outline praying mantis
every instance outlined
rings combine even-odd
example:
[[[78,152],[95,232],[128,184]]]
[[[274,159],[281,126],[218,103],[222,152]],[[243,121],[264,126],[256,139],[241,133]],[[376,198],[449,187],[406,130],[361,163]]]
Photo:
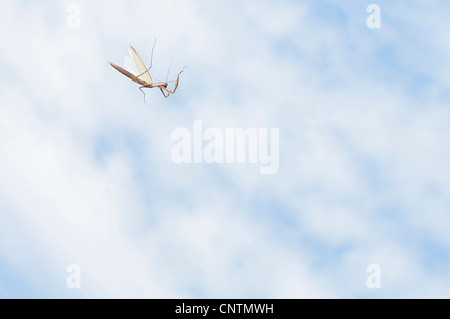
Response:
[[[147,68],[136,50],[131,45],[125,58],[125,69],[117,65],[112,62],[109,62],[110,65],[121,73],[129,78],[134,82],[140,85],[139,89],[143,94],[145,103],[145,93],[142,88],[159,88],[164,97],[167,98],[171,95],[175,93],[178,87],[180,74],[184,71],[185,67],[180,71],[175,82],[174,88],[171,90],[168,89],[168,81],[164,82],[154,82],[149,72],[152,67],[153,51],[156,43],[156,39],[152,49],[150,66],[151,67]]]

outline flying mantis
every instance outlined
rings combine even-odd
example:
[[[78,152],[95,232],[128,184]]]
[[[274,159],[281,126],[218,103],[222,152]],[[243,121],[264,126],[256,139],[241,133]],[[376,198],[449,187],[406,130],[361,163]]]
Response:
[[[143,94],[145,103],[145,93],[142,88],[159,88],[164,97],[167,98],[171,95],[175,93],[178,87],[180,74],[184,71],[184,68],[180,71],[175,82],[174,88],[171,90],[168,89],[168,81],[164,82],[154,82],[149,72],[152,67],[153,53],[154,47],[156,43],[156,39],[152,49],[150,66],[151,67],[147,68],[136,50],[130,45],[127,55],[125,57],[125,69],[111,62],[109,62],[110,65],[121,73],[129,78],[134,82],[140,85],[139,89]]]

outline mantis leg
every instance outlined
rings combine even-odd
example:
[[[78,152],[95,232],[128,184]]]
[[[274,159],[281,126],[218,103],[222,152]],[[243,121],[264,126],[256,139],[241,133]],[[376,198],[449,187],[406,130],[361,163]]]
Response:
[[[163,88],[160,87],[160,91],[161,91],[165,98],[168,98],[170,94],[171,93],[167,93],[167,96],[166,94],[163,89]]]
[[[183,70],[178,73],[180,74],[178,74],[176,82],[174,86],[173,90],[168,90],[168,89],[163,87],[162,89],[164,89],[167,93],[174,94],[178,87],[179,83],[179,78],[182,72],[183,74],[184,70],[184,67]]]
[[[141,89],[145,87],[146,86],[141,86],[140,88],[139,86],[139,90],[143,93],[144,97],[144,103],[146,103],[145,98],[145,92]]]
[[[138,77],[149,71],[152,67],[153,54],[155,45],[156,45],[156,37],[152,48],[151,57],[150,67],[148,69],[137,76]]]
[[[151,58],[150,67],[146,70],[149,71],[152,67],[153,53],[155,45],[156,45],[156,39],[155,37],[154,43],[152,49]]]

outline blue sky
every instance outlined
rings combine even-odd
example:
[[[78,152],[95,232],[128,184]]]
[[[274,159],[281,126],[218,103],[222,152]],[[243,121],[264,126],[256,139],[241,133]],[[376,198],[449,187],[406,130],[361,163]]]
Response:
[[[0,297],[5,298],[181,298],[394,298],[449,298],[450,234],[449,108],[450,60],[448,2],[442,1],[234,1],[223,3],[204,1],[41,1],[0,1],[0,85]],[[183,127],[193,131],[194,120],[202,120],[203,128],[280,128],[280,166],[276,175],[260,175],[259,164],[174,164],[171,158],[173,129]],[[152,72],[153,79],[164,80],[173,53],[170,79],[186,65],[177,93],[166,100],[156,89],[146,91],[147,104],[137,86],[108,65],[109,60],[121,66],[129,45],[133,45],[148,64],[154,39],[156,43]],[[373,2],[381,6],[381,29],[368,29],[366,7]],[[68,265],[80,265],[81,288],[69,289],[66,284]],[[367,287],[368,265],[380,265],[381,288]],[[79,28],[68,28],[69,6],[76,3],[81,11]]]

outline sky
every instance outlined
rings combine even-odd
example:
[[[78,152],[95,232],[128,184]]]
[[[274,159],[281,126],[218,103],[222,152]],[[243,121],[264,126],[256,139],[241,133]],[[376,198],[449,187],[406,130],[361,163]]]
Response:
[[[450,168],[450,80],[449,3],[445,1],[364,1],[358,0],[262,1],[145,1],[141,0],[55,1],[0,0],[0,246],[0,298],[450,298]],[[173,159],[175,129],[190,132],[193,144],[196,120],[206,129],[225,134],[228,129],[278,129],[279,137],[268,144],[280,159],[274,174],[261,174],[261,157],[257,163],[176,163]],[[177,92],[165,100],[159,89],[146,89],[146,103],[138,85],[109,66],[108,60],[122,66],[129,46],[134,46],[149,67],[151,49],[156,38],[151,75],[155,81],[174,80],[185,65]],[[369,4],[378,4],[380,28],[368,28]],[[247,144],[247,153],[257,151]],[[263,137],[255,147],[261,149]]]

